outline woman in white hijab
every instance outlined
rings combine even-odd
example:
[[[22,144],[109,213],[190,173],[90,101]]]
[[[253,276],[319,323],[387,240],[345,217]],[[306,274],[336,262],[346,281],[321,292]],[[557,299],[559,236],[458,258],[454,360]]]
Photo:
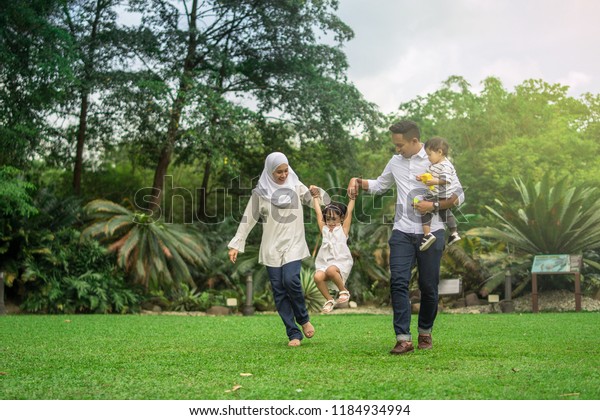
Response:
[[[308,188],[303,184],[290,166],[285,155],[275,151],[267,156],[262,174],[246,208],[235,237],[228,243],[230,260],[235,264],[239,252],[244,252],[246,238],[259,219],[263,219],[263,231],[258,262],[266,266],[273,292],[277,310],[285,326],[290,346],[300,346],[303,335],[311,339],[315,331],[310,321],[300,280],[301,260],[310,256],[310,254],[305,238],[302,204],[312,206],[312,196]],[[322,197],[326,196],[322,190]],[[302,333],[298,327],[302,326]]]

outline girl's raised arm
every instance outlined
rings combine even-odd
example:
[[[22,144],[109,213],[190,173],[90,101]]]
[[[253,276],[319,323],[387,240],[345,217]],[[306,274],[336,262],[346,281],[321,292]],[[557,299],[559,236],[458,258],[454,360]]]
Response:
[[[355,206],[355,199],[350,197],[345,217],[343,224],[343,229],[346,236],[349,236],[350,229],[352,221],[353,211],[353,210]]]

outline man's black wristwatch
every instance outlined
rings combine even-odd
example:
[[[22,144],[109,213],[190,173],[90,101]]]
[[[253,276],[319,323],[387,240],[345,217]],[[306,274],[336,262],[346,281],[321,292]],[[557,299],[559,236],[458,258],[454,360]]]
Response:
[[[440,207],[439,203],[438,201],[434,201],[433,204],[433,208],[432,212],[438,212]]]

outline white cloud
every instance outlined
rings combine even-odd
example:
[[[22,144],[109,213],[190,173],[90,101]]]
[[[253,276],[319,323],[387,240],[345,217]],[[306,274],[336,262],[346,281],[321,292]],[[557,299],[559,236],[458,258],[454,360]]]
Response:
[[[513,86],[522,83],[525,79],[539,78],[543,78],[543,75],[539,65],[534,59],[529,58],[521,59],[521,60],[513,58],[501,58],[488,65],[484,65],[481,69],[478,75],[479,79],[482,80],[488,77],[498,77],[507,86]]]
[[[557,82],[563,85],[569,86],[572,92],[580,92],[585,90],[590,85],[593,80],[593,78],[587,74],[582,72],[574,71],[570,71],[566,77],[558,79]]]
[[[600,31],[597,21],[600,11],[600,2],[589,0],[574,0],[570,3],[559,0],[434,0],[423,1],[404,0],[340,0],[340,17],[355,30],[356,37],[345,48],[350,65],[349,77],[367,98],[378,105],[385,112],[394,112],[400,103],[435,90],[451,75],[463,76],[476,90],[486,77],[497,76],[508,90],[528,79],[539,78],[551,83],[561,83],[571,87],[568,93],[575,95],[585,92],[600,93],[600,78],[590,76],[600,74],[600,54],[596,54]]]
[[[395,111],[401,103],[414,98],[419,95],[425,95],[434,91],[439,88],[442,81],[459,71],[461,52],[457,45],[441,45],[433,49],[413,47],[408,48],[406,52],[395,60],[390,60],[390,65],[381,69],[377,72],[371,74],[353,78],[356,85],[368,100],[375,102],[382,110],[387,113]]]

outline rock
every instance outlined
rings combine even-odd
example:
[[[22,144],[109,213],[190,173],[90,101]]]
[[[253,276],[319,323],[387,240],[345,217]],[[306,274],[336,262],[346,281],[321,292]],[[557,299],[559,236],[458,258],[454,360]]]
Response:
[[[19,306],[10,301],[6,301],[8,302],[5,302],[5,313],[8,314],[18,314],[22,313],[22,312]]]
[[[207,314],[210,315],[230,315],[231,313],[231,309],[227,307],[223,306],[212,306],[207,310]]]
[[[476,293],[471,293],[467,295],[466,294],[465,300],[466,306],[480,306],[481,304],[479,298]]]
[[[151,311],[155,305],[151,302],[147,301],[145,301],[140,304],[142,305],[140,305],[143,310],[146,310]]]
[[[161,307],[157,305],[153,305],[151,311],[152,309],[152,313],[153,312],[159,313],[162,312],[162,308]]]
[[[459,298],[453,303],[452,307],[455,308],[462,308],[466,307],[466,305],[465,298]]]
[[[349,308],[349,302],[345,302],[343,303],[336,303],[335,307],[336,309],[340,309]]]
[[[575,298],[573,292],[565,290],[542,292],[538,293],[538,303],[540,312],[562,312],[567,311],[572,313],[575,309]],[[491,305],[487,304],[477,307],[466,307],[449,309],[445,309],[444,312],[453,313],[471,313],[474,309],[479,309],[481,313],[489,313],[501,309],[505,312],[502,306],[504,301],[500,301],[500,305]],[[515,313],[532,313],[532,308],[531,295],[530,294],[511,299]],[[582,296],[582,311],[589,311],[600,312],[600,301],[587,296]]]
[[[420,303],[413,303],[411,306],[411,313],[414,314],[418,314],[420,309]]]
[[[354,301],[350,301],[349,304],[349,308],[354,309],[358,307],[357,303]]]

